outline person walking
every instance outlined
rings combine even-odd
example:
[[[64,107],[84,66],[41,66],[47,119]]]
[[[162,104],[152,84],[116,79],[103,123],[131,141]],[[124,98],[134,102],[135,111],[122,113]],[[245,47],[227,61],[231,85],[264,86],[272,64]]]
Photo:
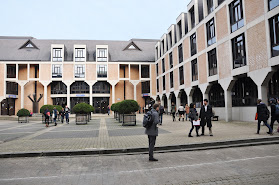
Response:
[[[197,137],[201,136],[198,134],[199,126],[195,126],[193,125],[193,121],[197,121],[198,117],[198,112],[197,114],[196,106],[192,103],[191,102],[189,109],[189,114],[188,116],[190,121],[192,125],[192,129],[191,127],[189,134],[188,133],[188,137],[193,137],[191,134],[194,128],[196,129],[196,133]]]
[[[175,116],[176,111],[176,107],[173,101],[171,107],[171,112],[173,120],[173,122],[176,121]]]
[[[185,110],[183,106],[183,104],[181,104],[178,109],[179,117],[179,121],[180,121],[182,117],[182,121],[184,121],[184,118]]]
[[[269,124],[267,122],[268,118],[269,120],[270,112],[267,107],[262,101],[261,99],[258,99],[257,104],[258,102],[257,106],[258,124],[257,134],[259,134],[260,130],[261,122],[263,122],[269,129],[269,130],[268,134],[273,135],[273,131]]]
[[[276,103],[276,100],[273,98],[270,99],[271,113],[271,121],[270,126],[273,131],[274,122],[277,121],[279,124],[279,98]]]
[[[185,106],[185,118],[187,122],[188,115],[190,111],[190,108],[187,103]]]
[[[69,124],[69,118],[70,110],[66,104],[65,109],[65,115],[66,123]]]
[[[49,127],[49,122],[50,112],[48,108],[46,108],[44,113],[45,119],[46,127]]]
[[[158,160],[154,158],[154,149],[156,141],[156,137],[158,136],[158,131],[159,115],[158,110],[159,112],[159,104],[154,104],[152,109],[151,110],[151,114],[152,124],[151,126],[146,128],[145,133],[147,136],[148,134],[149,148],[149,161],[158,161]]]
[[[212,109],[211,105],[208,104],[208,100],[206,99],[204,99],[204,103],[201,108],[200,112],[201,124],[202,130],[202,134],[200,135],[204,136],[205,125],[206,127],[206,124],[209,129],[209,132],[210,136],[213,136],[212,129],[212,124],[211,119],[213,115],[212,110]]]
[[[65,115],[65,111],[63,107],[60,113],[61,118],[61,122],[63,125]]]
[[[160,123],[158,124],[162,125],[163,119],[163,115],[165,111],[164,112],[164,108],[161,104],[161,102],[159,102],[159,117]]]
[[[52,116],[55,126],[57,126],[57,122],[56,121],[58,113],[57,109],[56,108],[55,106],[53,109]]]
[[[110,114],[110,107],[109,106],[107,107],[108,117]]]

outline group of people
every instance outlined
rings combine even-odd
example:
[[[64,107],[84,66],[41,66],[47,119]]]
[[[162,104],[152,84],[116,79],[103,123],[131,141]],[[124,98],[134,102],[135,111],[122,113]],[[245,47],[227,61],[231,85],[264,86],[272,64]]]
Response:
[[[44,113],[45,119],[46,127],[49,127],[49,123],[50,117],[51,115],[55,126],[57,126],[57,119],[59,114],[61,118],[61,123],[64,123],[64,117],[65,119],[67,124],[69,124],[69,118],[70,110],[67,105],[66,107],[65,105],[65,108],[62,108],[62,109],[59,113],[55,106],[53,109],[52,114],[50,112],[48,108],[46,108]]]

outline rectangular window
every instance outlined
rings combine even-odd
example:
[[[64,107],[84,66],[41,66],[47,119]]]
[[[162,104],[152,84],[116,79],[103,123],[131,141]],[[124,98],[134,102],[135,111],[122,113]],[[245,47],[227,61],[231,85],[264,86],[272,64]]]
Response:
[[[190,40],[191,50],[191,56],[195,55],[197,51],[196,50],[196,33],[194,33],[194,34],[190,36]]]
[[[181,43],[178,47],[178,53],[179,59],[179,63],[183,62],[183,46]]]
[[[177,24],[178,38],[179,41],[182,37],[182,25],[180,20]]]
[[[203,8],[203,0],[198,0],[198,7],[199,21],[200,23],[202,21],[204,17]]]
[[[277,15],[273,17],[269,20],[270,28],[271,51],[272,57],[279,56],[279,14],[277,14]]]
[[[156,59],[160,58],[159,57],[158,51],[158,47],[156,47],[156,56],[157,58]]]
[[[224,1],[225,0],[218,0],[218,5],[222,4]]]
[[[156,65],[156,75],[158,76],[159,75],[159,71],[158,62]]]
[[[216,41],[215,33],[214,18],[212,19],[208,22],[206,23],[207,33],[207,42],[208,46],[209,46],[215,43]]]
[[[244,34],[242,34],[232,39],[232,44],[233,60],[233,67],[234,69],[240,67],[247,65],[246,64],[246,60],[245,43],[245,39]]]
[[[191,28],[192,30],[195,26],[195,18],[194,5],[191,10],[190,8],[189,14],[190,12],[191,24]]]
[[[157,92],[159,92],[159,79],[157,79]]]
[[[141,68],[141,78],[150,78],[150,74],[149,65],[142,65]]]
[[[164,49],[165,44],[164,46],[164,40],[162,40],[161,43],[162,49],[161,47],[162,51],[163,55],[165,52],[165,47]]]
[[[213,12],[214,8],[213,4],[213,0],[207,0],[207,10],[209,15],[211,12]]]
[[[83,61],[81,62],[85,61],[85,49],[83,48],[76,48],[75,51],[75,61]]]
[[[52,61],[56,62],[59,61],[59,62],[63,60],[62,55],[63,57],[62,52],[62,48],[53,48],[53,57]]]
[[[208,64],[209,76],[212,76],[217,74],[217,62],[216,53],[216,49],[214,49],[208,52]]]
[[[243,12],[242,1],[243,0],[236,0],[231,3],[230,3],[229,7],[230,11],[230,18],[231,28],[231,32],[233,32],[244,26]]]
[[[100,62],[107,62],[107,49],[105,48],[98,48],[97,51],[97,61]]]
[[[174,84],[173,79],[173,72],[174,71],[170,72],[170,88],[173,88]]]
[[[173,59],[172,52],[170,52],[169,55],[170,69],[173,68]]]
[[[165,73],[165,61],[166,60],[162,59],[162,73]]]
[[[198,70],[197,59],[193,59],[195,60],[191,61],[192,73],[192,81],[197,81],[198,79]]]
[[[168,49],[170,49],[171,48],[173,44],[172,39],[172,32],[170,30],[169,35],[169,42],[170,44]]]
[[[279,6],[279,0],[268,0],[269,2],[269,10],[271,10],[276,7]]]
[[[100,78],[106,78],[107,76],[107,65],[98,65],[97,72],[97,77]]]
[[[85,78],[85,65],[75,65],[75,78]]]
[[[183,85],[184,83],[184,69],[182,65],[180,68],[179,66],[179,75],[180,81],[180,85]]]
[[[6,94],[18,95],[18,83],[14,82],[8,82],[7,80],[6,85]]]
[[[52,78],[62,78],[62,65],[58,65],[54,64],[56,65],[52,65]]]
[[[144,81],[146,82],[142,82],[142,94],[150,93],[150,81]]]
[[[7,64],[7,78],[16,78],[16,65],[14,64]]]
[[[163,76],[163,90],[166,90],[165,85],[165,76]]]

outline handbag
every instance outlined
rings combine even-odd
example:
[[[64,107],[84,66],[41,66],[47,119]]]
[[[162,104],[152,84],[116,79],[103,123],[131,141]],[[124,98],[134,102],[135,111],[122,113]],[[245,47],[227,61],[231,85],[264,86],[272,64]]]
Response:
[[[258,113],[256,113],[255,116],[255,120],[258,120]]]
[[[193,124],[195,126],[200,126],[200,120],[195,121],[194,119]]]

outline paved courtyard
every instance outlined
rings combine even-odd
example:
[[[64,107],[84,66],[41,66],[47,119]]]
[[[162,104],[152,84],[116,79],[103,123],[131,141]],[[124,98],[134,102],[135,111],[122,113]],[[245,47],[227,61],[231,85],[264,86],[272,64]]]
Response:
[[[0,120],[0,153],[34,152],[63,151],[93,150],[104,149],[117,149],[140,148],[148,148],[148,142],[142,126],[142,121],[143,115],[139,114],[137,117],[137,126],[123,126],[112,117],[114,116],[100,115],[93,115],[91,121],[86,125],[75,125],[74,118],[71,117],[70,124],[63,124],[59,123],[56,127],[52,124],[47,128],[39,121],[32,121],[28,123],[18,123],[15,121]],[[213,121],[213,131],[214,137],[209,137],[207,128],[205,137],[195,137],[195,132],[192,132],[193,138],[189,138],[188,135],[191,125],[189,121],[182,122],[172,122],[171,117],[165,114],[163,125],[159,127],[159,136],[157,140],[156,146],[161,146],[182,145],[196,143],[201,143],[245,139],[269,137],[279,137],[279,133],[275,133],[274,136],[270,136],[265,133],[269,130],[264,126],[262,127],[260,136],[256,134],[256,123],[236,122],[227,123],[223,121]],[[278,124],[275,124],[275,128],[277,128]]]

